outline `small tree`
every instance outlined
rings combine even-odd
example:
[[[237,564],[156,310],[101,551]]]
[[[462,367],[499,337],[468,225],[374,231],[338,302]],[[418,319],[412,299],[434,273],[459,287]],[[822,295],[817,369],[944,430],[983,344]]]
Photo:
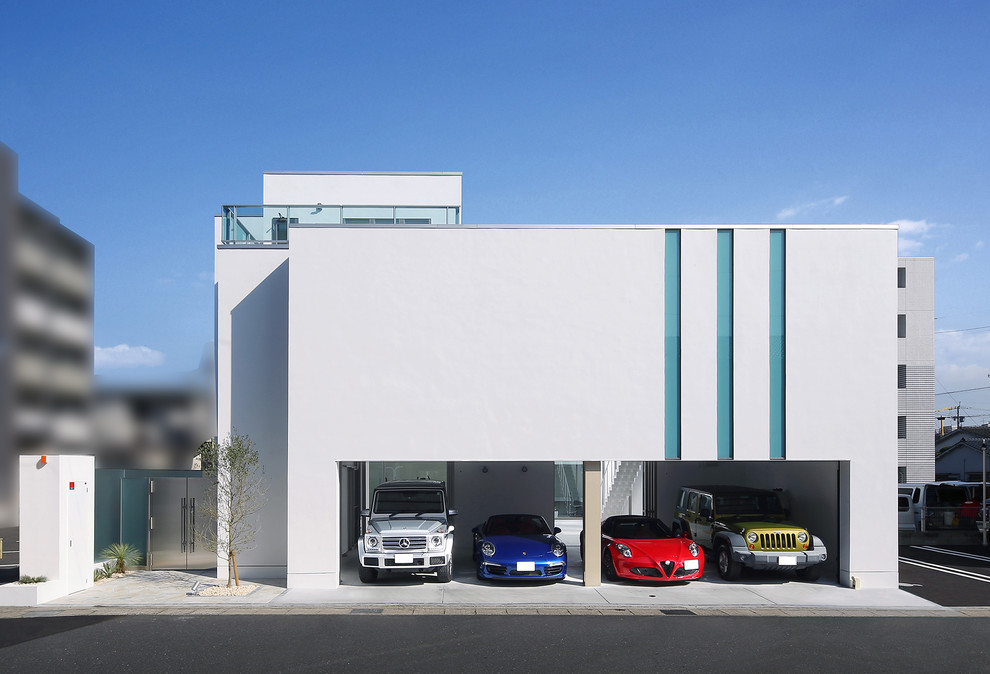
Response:
[[[237,554],[252,547],[258,528],[256,515],[264,506],[268,498],[263,468],[253,441],[246,435],[240,435],[234,431],[221,442],[208,441],[201,446],[201,464],[204,475],[210,479],[204,507],[206,524],[202,534],[208,548],[228,563],[228,588],[231,584],[231,577],[239,587],[239,576],[237,566]]]

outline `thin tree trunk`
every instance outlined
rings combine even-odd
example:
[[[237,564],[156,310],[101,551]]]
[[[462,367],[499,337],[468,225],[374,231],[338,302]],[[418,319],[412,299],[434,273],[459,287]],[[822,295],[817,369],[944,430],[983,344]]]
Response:
[[[233,577],[233,571],[232,560],[230,556],[228,556],[228,578],[227,587],[231,587],[231,581]]]
[[[231,551],[230,555],[233,562],[234,575],[235,579],[235,583],[239,588],[239,576],[236,559],[236,551]]]

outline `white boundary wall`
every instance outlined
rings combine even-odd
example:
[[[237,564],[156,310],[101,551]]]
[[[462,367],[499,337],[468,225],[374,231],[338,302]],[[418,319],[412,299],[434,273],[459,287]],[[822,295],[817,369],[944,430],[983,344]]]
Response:
[[[20,525],[19,531],[20,571],[22,576],[45,576],[48,582],[24,586],[14,585],[0,586],[0,605],[33,605],[85,589],[93,585],[94,556],[94,456],[59,456],[23,455],[19,459]]]

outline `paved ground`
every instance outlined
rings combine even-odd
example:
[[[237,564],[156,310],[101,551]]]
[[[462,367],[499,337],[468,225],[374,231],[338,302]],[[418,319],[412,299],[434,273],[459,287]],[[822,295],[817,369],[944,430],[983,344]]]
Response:
[[[254,581],[260,588],[244,597],[204,597],[191,593],[196,581],[201,588],[220,582],[204,573],[172,571],[139,571],[38,607],[0,609],[0,617],[148,613],[342,613],[397,614],[513,614],[792,615],[981,615],[990,617],[990,609],[949,610],[915,595],[898,590],[853,590],[828,582],[804,583],[787,574],[752,574],[735,583],[723,582],[710,567],[702,580],[683,584],[649,584],[605,581],[600,587],[585,587],[580,580],[582,569],[574,562],[570,576],[562,583],[528,583],[507,585],[477,580],[472,572],[462,567],[450,584],[440,584],[428,576],[394,576],[369,586],[358,581],[355,559],[345,557],[341,586],[334,590],[286,590],[283,581]]]
[[[944,606],[990,606],[990,550],[979,545],[948,546],[940,545],[912,545],[899,548],[901,587],[906,591]]]
[[[338,590],[286,590],[285,580],[251,581],[260,587],[244,597],[203,597],[191,591],[198,581],[200,589],[219,583],[212,572],[139,571],[37,607],[0,608],[0,617],[141,614],[245,613],[416,614],[511,614],[706,615],[923,616],[990,616],[990,557],[983,548],[938,548],[934,546],[904,546],[900,549],[902,590],[852,590],[824,580],[814,583],[799,582],[791,573],[744,573],[741,582],[723,582],[709,563],[703,580],[671,585],[605,581],[600,587],[584,587],[575,536],[569,547],[569,578],[554,584],[534,583],[506,584],[478,581],[469,564],[456,565],[454,581],[443,585],[428,576],[389,576],[370,586],[358,582],[355,553],[345,556]]]

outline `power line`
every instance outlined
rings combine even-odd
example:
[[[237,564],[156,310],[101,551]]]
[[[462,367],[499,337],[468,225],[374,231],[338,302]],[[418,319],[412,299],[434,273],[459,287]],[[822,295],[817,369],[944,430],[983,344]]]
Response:
[[[948,391],[940,393],[936,393],[935,395],[948,395],[956,393],[984,390],[990,389],[990,386],[984,386],[986,387],[981,387],[965,389],[953,391]]]
[[[990,329],[990,326],[979,326],[981,327],[976,327],[960,329],[942,330],[935,331],[934,334],[942,334],[963,332],[968,331],[985,330]]]

